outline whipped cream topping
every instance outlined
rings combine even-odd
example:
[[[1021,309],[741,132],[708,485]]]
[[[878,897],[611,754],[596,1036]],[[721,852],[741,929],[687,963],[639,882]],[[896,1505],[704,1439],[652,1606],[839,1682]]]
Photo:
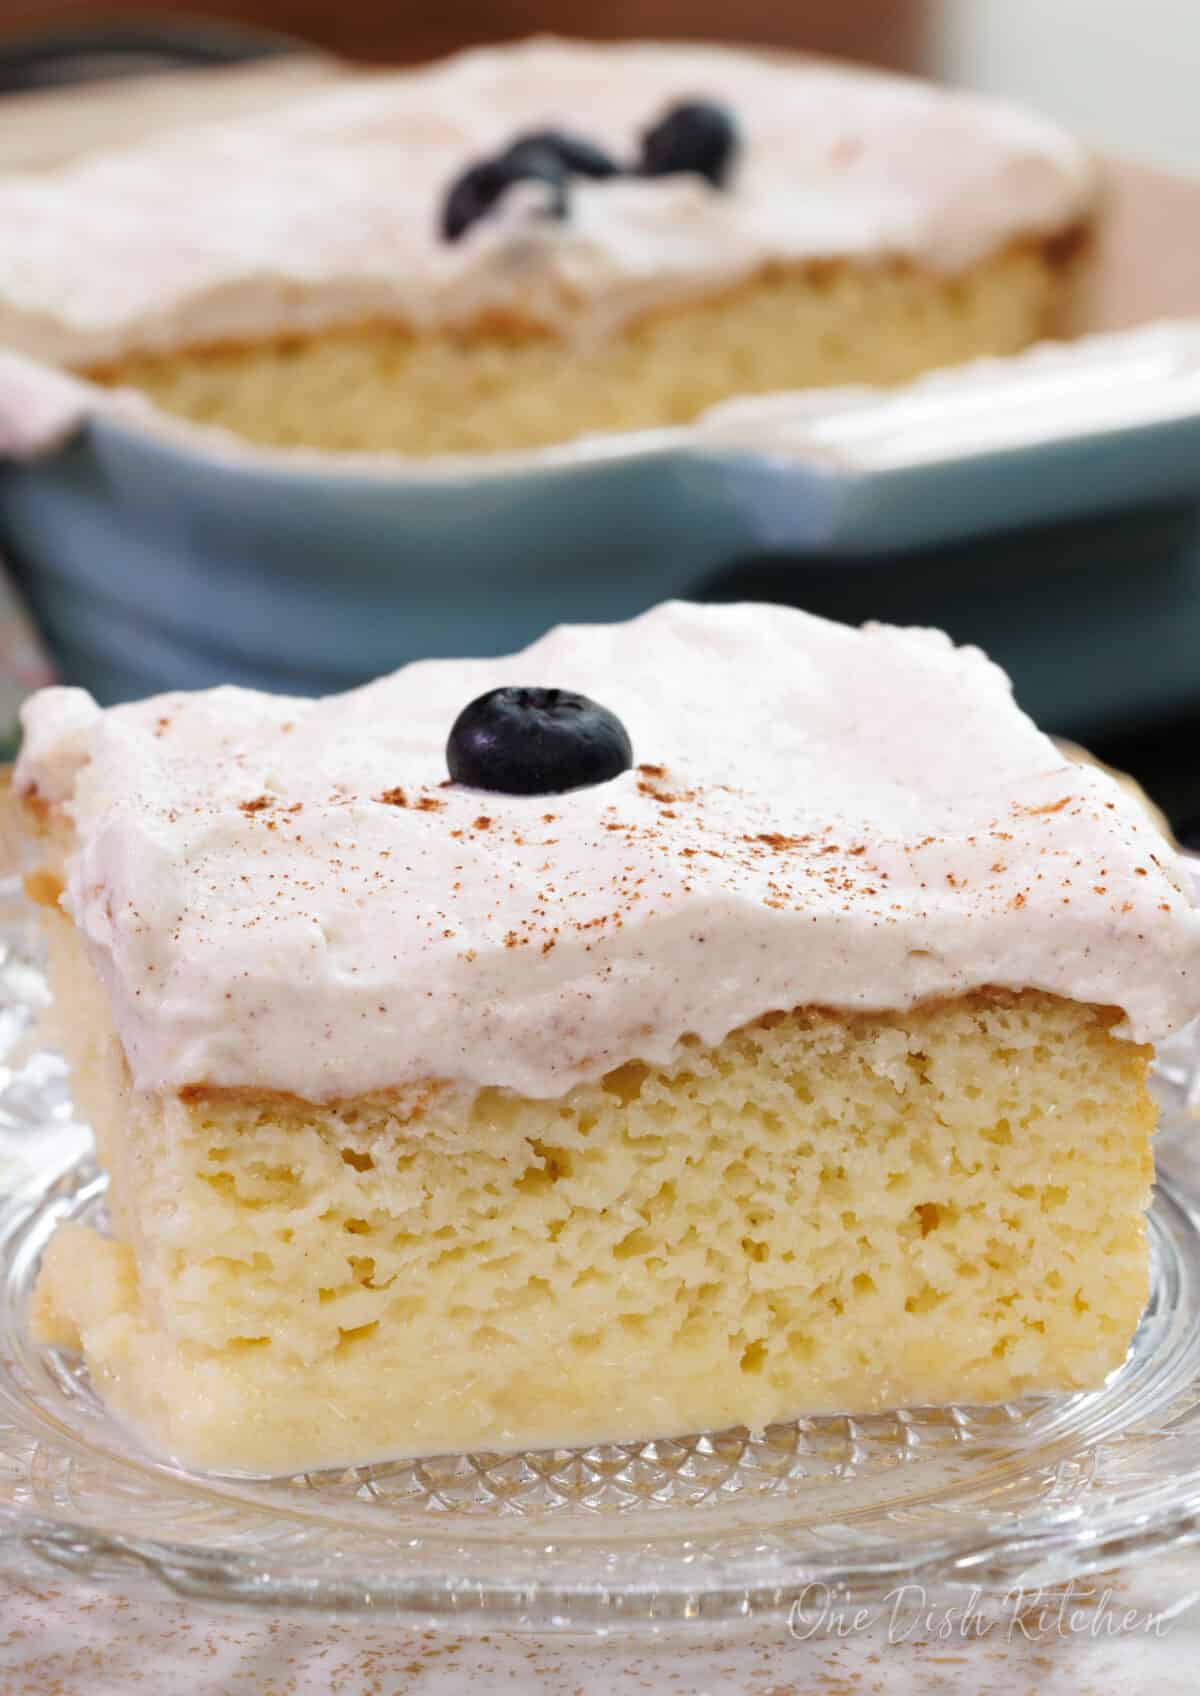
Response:
[[[77,830],[64,901],[107,988],[136,1084],[155,1090],[198,1084],[271,1088],[321,1100],[434,1078],[549,1097],[630,1059],[665,1062],[689,1031],[711,1044],[763,1012],[816,1002],[839,1009],[891,1009],[984,986],[1032,987],[1124,1010],[1123,1034],[1152,1041],[1200,1011],[1200,918],[1179,886],[1169,850],[1138,803],[1103,772],[1070,764],[1014,705],[1007,677],[983,656],[934,631],[844,627],[781,607],[666,605],[624,625],[559,628],[509,659],[422,662],[345,695],[312,702],[225,688],[100,710],[81,690],[47,689],[28,702],[17,787],[63,802]],[[447,786],[443,746],[457,711],[483,690],[510,683],[567,687],[592,695],[624,720],[639,766],[609,783],[560,795],[519,797]]]
[[[0,344],[54,363],[87,367],[135,351],[308,330],[385,315],[424,329],[506,312],[569,336],[601,337],[638,312],[736,281],[773,262],[910,257],[948,273],[961,270],[1015,238],[1049,236],[1080,220],[1094,199],[1093,169],[1081,145],[1047,121],[986,99],[868,72],[700,46],[581,44],[544,39],[465,53],[420,71],[360,78],[242,121],[183,127],[52,171],[0,179]],[[458,172],[529,129],[550,125],[582,131],[626,162],[635,158],[639,134],[678,99],[713,98],[732,108],[744,138],[730,186],[718,191],[695,175],[571,182],[571,216],[561,224],[543,216],[544,193],[523,183],[455,245],[437,239],[442,195]]]

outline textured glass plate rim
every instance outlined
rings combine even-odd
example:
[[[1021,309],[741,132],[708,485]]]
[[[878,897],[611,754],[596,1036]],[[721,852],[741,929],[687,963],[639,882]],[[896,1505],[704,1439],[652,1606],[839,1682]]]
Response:
[[[214,1541],[126,1533],[72,1510],[36,1511],[21,1500],[22,1474],[47,1476],[96,1454],[65,1424],[50,1448],[44,1407],[32,1446],[12,1387],[12,1358],[32,1348],[23,1332],[29,1272],[54,1221],[102,1193],[87,1135],[64,1104],[62,1070],[32,1045],[4,1070],[10,1083],[47,1094],[45,1120],[22,1148],[27,1176],[5,1196],[0,1175],[0,1569],[34,1581],[65,1573],[124,1591],[163,1590],[205,1602],[303,1612],[384,1614],[414,1623],[517,1630],[608,1630],[782,1618],[811,1585],[827,1586],[835,1596],[870,1597],[908,1580],[934,1590],[1010,1591],[1080,1578],[1141,1556],[1200,1541],[1200,1346],[1187,1348],[1200,1314],[1200,1154],[1190,1152],[1188,1122],[1200,1103],[1200,1029],[1175,1037],[1161,1054],[1156,1084],[1163,1106],[1158,1187],[1150,1217],[1157,1276],[1147,1320],[1159,1348],[1174,1349],[1170,1393],[1147,1430],[1107,1431],[1102,1419],[1081,1451],[1067,1430],[1058,1447],[1067,1473],[1096,1473],[1112,1439],[1167,1447],[1170,1463],[1159,1473],[1135,1465],[1080,1501],[1072,1494],[950,1534],[910,1535],[923,1506],[919,1495],[901,1504],[895,1538],[855,1530],[859,1508],[821,1528],[828,1542],[796,1537],[767,1496],[744,1500],[740,1524],[714,1525],[704,1504],[654,1513],[635,1542],[627,1518],[597,1516],[583,1533],[550,1517],[457,1516],[404,1536],[347,1535],[345,1548],[305,1548],[312,1528],[329,1531],[324,1507],[260,1500],[276,1486],[239,1480],[201,1479],[135,1455],[138,1476],[162,1491],[164,1508],[178,1491]],[[30,967],[30,916],[13,881],[0,882],[0,947],[21,973],[21,994],[14,998],[7,973],[0,987],[0,1015],[10,1018],[0,1046],[10,1051],[45,994]],[[1055,1427],[1094,1397],[1059,1397],[1027,1403],[1028,1418],[1053,1457]],[[262,1511],[258,1534],[248,1543],[244,1523],[248,1506]],[[1021,1458],[1020,1440],[1000,1445],[1010,1462]],[[35,1351],[57,1372],[62,1364],[55,1351]],[[0,1118],[0,1162],[11,1150]],[[917,1410],[893,1416],[900,1422],[920,1420]],[[1189,1294],[1196,1310],[1179,1317]],[[1195,884],[1198,861],[1186,867]]]

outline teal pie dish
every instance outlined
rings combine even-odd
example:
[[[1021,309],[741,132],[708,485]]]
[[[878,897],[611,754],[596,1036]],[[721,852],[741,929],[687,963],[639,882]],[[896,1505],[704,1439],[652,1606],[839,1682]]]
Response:
[[[986,647],[1013,673],[1022,703],[1054,729],[1089,731],[1106,718],[1150,717],[1200,699],[1200,542],[1192,504],[1200,494],[1200,329],[1166,325],[940,375],[890,395],[854,390],[727,403],[691,428],[593,440],[508,461],[376,462],[250,452],[98,406],[46,450],[0,466],[0,544],[61,674],[107,703],[161,690],[231,683],[301,694],[341,690],[418,657],[511,652],[557,622],[622,620],[667,597],[777,598],[832,616],[935,623]]]

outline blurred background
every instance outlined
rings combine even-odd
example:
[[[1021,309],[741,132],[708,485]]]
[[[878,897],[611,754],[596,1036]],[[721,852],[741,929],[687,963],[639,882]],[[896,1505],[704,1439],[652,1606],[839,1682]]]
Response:
[[[544,0],[446,0],[433,9],[378,4],[376,0],[192,0],[186,7],[153,0],[125,10],[106,0],[0,0],[0,168],[46,164],[110,137],[136,134],[177,116],[219,112],[230,97],[223,69],[247,61],[236,78],[320,79],[324,53],[377,63],[413,63],[471,43],[517,37],[541,30],[595,37],[653,36],[734,39],[832,54],[1013,97],[1042,109],[1104,148],[1200,175],[1200,109],[1193,68],[1200,59],[1200,7],[1195,0],[841,0],[611,0],[556,6]],[[901,573],[893,560],[811,566],[801,603],[834,617],[930,621],[930,607],[955,635],[973,640],[982,596],[992,595],[994,619],[1057,616],[1065,631],[1086,624],[1099,597],[1148,595],[1200,561],[1200,512],[1189,505],[907,557]],[[1097,703],[1086,724],[1046,722],[1045,729],[1085,736],[1105,758],[1133,770],[1186,833],[1200,839],[1200,766],[1193,753],[1200,735],[1200,662],[1196,690],[1172,712],[1130,722],[1104,710],[1105,654],[1098,646],[1091,653]],[[796,599],[786,564],[746,562],[712,593]],[[1134,603],[1129,640],[1137,639]]]
[[[564,5],[545,0],[445,0],[436,7],[417,7],[366,0],[199,0],[188,6],[152,1],[126,11],[146,22],[173,25],[184,19],[236,26],[252,24],[341,54],[374,61],[399,62],[426,59],[472,43],[514,38],[547,29],[566,34],[615,38],[653,35],[751,39],[786,46],[803,45],[886,64],[913,66],[923,59],[926,21],[921,0],[745,0],[735,8],[710,0],[576,0]],[[0,19],[9,31],[31,31],[61,22],[113,21],[120,8],[94,0],[59,5],[53,0],[0,0]]]

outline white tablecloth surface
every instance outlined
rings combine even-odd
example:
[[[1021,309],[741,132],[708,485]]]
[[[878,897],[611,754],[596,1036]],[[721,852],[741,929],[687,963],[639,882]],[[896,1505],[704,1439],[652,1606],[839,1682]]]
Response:
[[[1145,1561],[1138,1569],[1060,1594],[971,1609],[966,1620],[939,1607],[923,1622],[916,1592],[874,1611],[867,1622],[823,1620],[814,1606],[800,1641],[779,1626],[721,1638],[684,1633],[653,1640],[459,1635],[414,1631],[362,1619],[335,1623],[227,1613],[163,1597],[136,1600],[53,1577],[28,1583],[0,1579],[0,1691],[5,1696],[359,1696],[1087,1696],[1197,1696],[1200,1691],[1200,1599],[1200,1552]]]

